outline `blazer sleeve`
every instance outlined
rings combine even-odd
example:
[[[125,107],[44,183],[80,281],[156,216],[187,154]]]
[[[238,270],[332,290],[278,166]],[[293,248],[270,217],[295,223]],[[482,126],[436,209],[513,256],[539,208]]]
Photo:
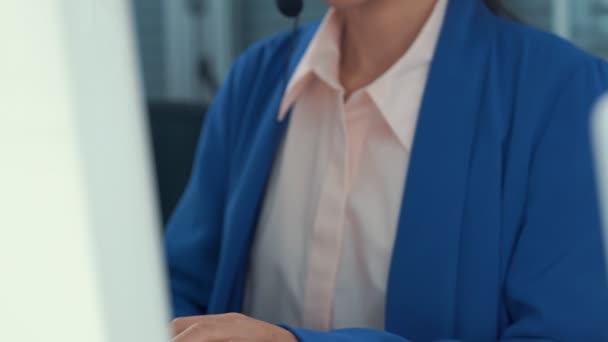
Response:
[[[206,116],[204,127],[198,145],[190,181],[166,228],[165,245],[169,274],[173,313],[174,317],[179,317],[205,314],[216,272],[220,250],[223,216],[228,183],[231,125],[230,119],[235,110],[236,88],[239,77],[240,62],[237,60],[225,82],[216,96]]]
[[[603,251],[601,223],[590,133],[590,115],[596,102],[608,88],[608,70],[604,62],[594,61],[575,73],[559,97],[534,154],[530,173],[525,222],[515,250],[507,280],[506,289],[509,313],[515,324],[506,331],[505,336],[509,341],[532,336],[551,341],[608,341],[608,279]]]
[[[576,72],[565,86],[548,120],[533,156],[530,174],[525,223],[522,228],[506,280],[505,297],[510,323],[497,342],[539,342],[580,341],[595,342],[608,341],[608,277],[604,260],[598,202],[589,131],[589,115],[595,102],[608,88],[608,69],[602,61],[593,62]],[[351,329],[322,332],[286,327],[303,342],[368,342],[415,342],[402,337],[379,331],[364,329]],[[456,340],[445,340],[440,342],[459,342]]]

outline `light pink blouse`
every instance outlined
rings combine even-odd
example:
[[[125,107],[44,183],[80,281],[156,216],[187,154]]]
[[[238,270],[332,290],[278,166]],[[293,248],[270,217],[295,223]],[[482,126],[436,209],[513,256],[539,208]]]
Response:
[[[335,12],[329,11],[291,79],[282,104],[278,120],[283,120],[289,108],[293,108],[288,130],[272,172],[253,247],[244,308],[247,314],[267,321],[320,330],[348,327],[384,328],[385,301],[388,273],[415,128],[430,66],[442,25],[448,0],[440,0],[411,48],[384,74],[372,83],[354,93],[344,102],[344,91],[339,81],[340,42],[341,26]]]

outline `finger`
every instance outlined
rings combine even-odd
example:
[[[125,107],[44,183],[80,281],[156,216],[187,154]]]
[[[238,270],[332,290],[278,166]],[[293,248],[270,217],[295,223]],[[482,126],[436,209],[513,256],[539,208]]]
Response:
[[[225,336],[235,331],[235,328],[243,321],[249,320],[248,318],[240,314],[232,313],[227,314],[215,315],[196,316],[177,318],[172,323],[173,335],[177,336],[183,333],[194,325],[197,325],[199,330],[203,330],[205,334],[205,342],[207,339],[214,340],[218,339],[224,341]]]
[[[172,338],[172,342],[200,342],[199,330],[199,326],[198,324],[194,324],[187,328],[178,335],[173,339]]]
[[[190,317],[182,317],[174,319],[171,324],[172,325],[173,335],[176,336],[182,333],[187,329],[191,327],[196,324],[199,324],[203,317],[201,316],[194,316]]]
[[[177,336],[194,325],[198,325],[198,329],[204,329],[207,333],[207,335],[212,332],[222,331],[221,327],[233,322],[237,317],[241,317],[241,315],[233,314],[223,314],[219,315],[209,315],[199,316],[183,317],[175,319],[172,323],[173,336]]]
[[[180,334],[173,339],[172,342],[221,342],[234,341],[231,331],[223,329],[219,329],[203,324],[196,323],[186,329]]]

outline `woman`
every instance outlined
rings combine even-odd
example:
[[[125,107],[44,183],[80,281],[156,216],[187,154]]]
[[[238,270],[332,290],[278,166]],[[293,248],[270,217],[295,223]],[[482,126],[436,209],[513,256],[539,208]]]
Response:
[[[483,0],[327,0],[333,8],[321,24],[300,29],[286,92],[283,81],[291,43],[290,35],[280,35],[252,46],[237,62],[207,117],[191,182],[168,227],[166,239],[174,304],[176,341],[451,341],[608,341],[608,286],[602,251],[596,194],[588,136],[588,116],[595,100],[608,88],[608,66],[559,39],[497,17]]]

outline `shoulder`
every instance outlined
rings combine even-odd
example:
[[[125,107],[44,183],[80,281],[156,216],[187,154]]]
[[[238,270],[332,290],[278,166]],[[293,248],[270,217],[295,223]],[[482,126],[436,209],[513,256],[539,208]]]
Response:
[[[606,69],[606,62],[584,51],[570,42],[554,34],[501,18],[497,18],[493,38],[493,45],[496,56],[504,65],[509,67],[511,72],[515,69],[523,78],[532,83],[545,84],[564,82],[575,75],[591,68]]]
[[[237,74],[241,81],[253,81],[259,79],[272,79],[284,74],[288,57],[292,42],[291,32],[282,32],[256,42],[246,49],[236,60],[232,68],[232,73]],[[316,31],[318,27],[318,22],[300,26],[297,44],[301,47],[305,49],[309,39]]]
[[[284,32],[259,41],[253,44],[238,57],[233,64],[227,78],[216,95],[212,109],[218,107],[217,113],[210,113],[210,116],[216,116],[226,129],[226,134],[233,146],[242,146],[247,145],[258,130],[262,129],[263,118],[269,115],[275,116],[278,110],[273,110],[278,104],[285,85],[285,75],[290,51],[293,40],[290,32]],[[307,37],[313,35],[318,25],[310,24],[301,27],[298,32],[298,47],[305,48],[308,43]]]
[[[546,119],[563,96],[576,96],[578,103],[593,103],[600,95],[608,89],[608,63],[586,52],[560,37],[531,27],[500,18],[496,18],[490,45],[490,64],[493,83],[501,88],[509,100],[504,99],[500,102],[510,103],[513,110],[523,110],[529,118]],[[582,112],[590,108],[580,108]]]
[[[521,80],[525,80],[531,84],[539,86],[543,85],[547,88],[552,88],[551,85],[558,86],[580,71],[589,68],[593,65],[603,68],[605,63],[598,58],[588,53],[557,35],[507,20],[498,18],[496,22],[496,27],[493,44],[498,60],[512,72],[515,70],[519,75]]]
[[[519,62],[521,67],[534,68],[541,72],[550,73],[565,73],[572,72],[587,65],[597,63],[601,60],[584,51],[570,42],[554,34],[550,33],[525,25],[501,18],[497,18],[495,22],[494,46],[497,51],[503,55],[510,56],[515,61]]]
[[[602,94],[608,91],[608,66],[605,61],[584,51],[562,38],[550,33],[504,19],[493,17],[490,23],[487,60],[485,101],[492,104],[492,109],[487,114],[498,122],[508,138],[522,148],[529,148],[538,144],[547,131],[558,126],[565,132],[574,130],[575,126],[586,127],[593,107]]]

